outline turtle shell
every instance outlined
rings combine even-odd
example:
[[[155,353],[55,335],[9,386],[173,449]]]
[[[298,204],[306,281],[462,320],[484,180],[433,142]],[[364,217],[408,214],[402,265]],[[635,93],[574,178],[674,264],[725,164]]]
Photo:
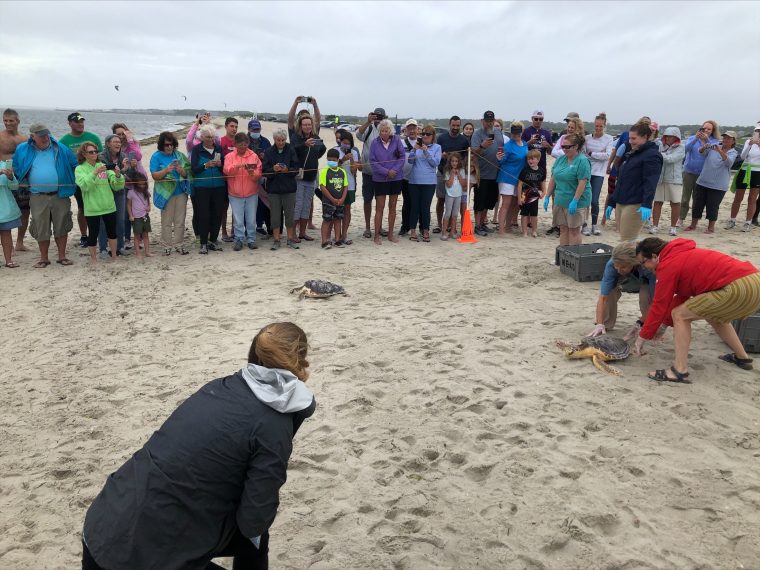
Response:
[[[584,337],[581,342],[583,347],[593,347],[600,350],[614,360],[621,360],[627,358],[630,354],[630,346],[627,341],[619,337],[615,337],[610,335],[601,335],[594,337]]]
[[[334,295],[345,294],[345,289],[341,286],[328,281],[318,280],[309,280],[304,283],[304,287],[312,292],[320,295],[321,296],[330,296]]]

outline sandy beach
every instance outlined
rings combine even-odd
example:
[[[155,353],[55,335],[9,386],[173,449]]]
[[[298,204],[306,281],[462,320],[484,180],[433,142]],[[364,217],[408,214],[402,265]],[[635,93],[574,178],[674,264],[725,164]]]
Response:
[[[669,366],[673,355],[671,332],[661,344],[647,344],[648,354],[618,363],[624,377],[604,376],[587,361],[570,361],[554,346],[554,339],[577,340],[592,329],[599,282],[577,283],[553,266],[557,238],[544,236],[551,216],[541,211],[539,239],[489,236],[472,245],[440,241],[375,245],[363,237],[361,203],[354,206],[350,248],[322,250],[318,242],[302,243],[299,251],[262,249],[152,258],[142,263],[132,258],[90,268],[85,250],[72,248],[79,231],[71,233],[69,255],[76,265],[35,270],[36,244],[27,236],[28,252],[18,254],[19,270],[0,269],[2,334],[0,359],[0,566],[4,569],[59,569],[79,567],[83,515],[109,474],[138,449],[180,402],[208,381],[242,368],[253,334],[270,321],[291,320],[310,335],[311,388],[317,397],[317,413],[299,430],[270,543],[271,568],[324,570],[341,569],[760,569],[760,371],[744,372],[717,359],[726,349],[704,321],[695,325],[691,353],[692,385],[661,385],[645,378],[648,371]],[[723,230],[732,194],[723,201],[716,235],[685,234],[699,244],[760,264],[759,229],[750,234]],[[351,296],[300,301],[288,291],[314,277],[342,284]],[[636,295],[622,298],[616,332],[622,335],[639,315]],[[617,234],[608,226],[603,235],[583,240],[616,245]],[[154,238],[160,234],[160,216],[154,211]],[[263,123],[267,135],[285,124]],[[146,168],[154,145],[143,147]],[[319,225],[321,208],[315,200],[315,222]],[[330,147],[334,135],[322,132]]]

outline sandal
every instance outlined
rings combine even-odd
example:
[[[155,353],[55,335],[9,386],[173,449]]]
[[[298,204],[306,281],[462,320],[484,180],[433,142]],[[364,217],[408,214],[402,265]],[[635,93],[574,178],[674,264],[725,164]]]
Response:
[[[409,239],[410,241],[419,242],[419,239],[417,235],[412,235],[414,236],[410,236]]]
[[[67,258],[62,258],[64,259],[59,259],[55,262],[63,266],[69,266],[73,265],[73,262]]]
[[[437,227],[433,229],[432,232],[436,234],[441,232],[442,231],[440,227]]]
[[[291,240],[287,240],[289,246],[291,242],[296,244],[300,243],[301,240],[297,237],[295,237]]]
[[[10,262],[5,264],[5,267],[13,269],[14,268],[18,268],[19,266],[18,264],[12,261]]]
[[[724,361],[735,365],[740,368],[744,370],[753,370],[753,359],[748,358],[744,359],[738,358],[735,353],[729,353],[719,356],[718,358]]]
[[[648,375],[649,378],[657,381],[664,382],[691,384],[689,378],[689,372],[680,373],[672,365],[670,371],[676,376],[672,377],[666,375],[668,371],[661,369],[656,370],[654,374],[650,373]]]
[[[430,238],[429,235],[427,235],[423,234],[422,239],[422,241],[428,243],[430,242]]]
[[[298,237],[299,240],[303,240],[308,242],[313,241],[314,241],[314,238],[305,234]]]
[[[369,230],[365,230],[363,234],[362,234],[364,238],[371,238],[372,236],[371,231]]]
[[[327,241],[329,242],[323,242],[321,245],[322,249],[331,249],[332,245],[331,242]]]
[[[353,244],[353,241],[351,239],[347,239],[342,242],[347,246],[349,246]]]
[[[33,268],[44,268],[50,265],[52,263],[48,260],[41,260],[39,261],[33,265]]]

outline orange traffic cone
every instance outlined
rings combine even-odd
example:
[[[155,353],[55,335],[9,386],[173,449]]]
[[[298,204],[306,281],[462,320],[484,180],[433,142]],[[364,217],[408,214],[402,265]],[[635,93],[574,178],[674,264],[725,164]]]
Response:
[[[462,230],[460,238],[457,241],[461,243],[478,243],[478,240],[474,236],[472,226],[471,218],[469,209],[467,209],[466,214],[463,218],[462,225]]]

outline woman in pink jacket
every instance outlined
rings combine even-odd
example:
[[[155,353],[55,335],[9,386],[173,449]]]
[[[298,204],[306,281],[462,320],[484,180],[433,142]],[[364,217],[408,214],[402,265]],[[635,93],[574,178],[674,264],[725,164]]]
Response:
[[[243,241],[245,238],[249,249],[257,249],[256,240],[256,215],[258,200],[259,180],[262,174],[262,164],[257,154],[248,148],[248,133],[237,133],[234,138],[235,151],[226,154],[223,171],[227,179],[227,187],[230,205],[233,211],[234,241],[233,251],[240,251],[243,247]]]

